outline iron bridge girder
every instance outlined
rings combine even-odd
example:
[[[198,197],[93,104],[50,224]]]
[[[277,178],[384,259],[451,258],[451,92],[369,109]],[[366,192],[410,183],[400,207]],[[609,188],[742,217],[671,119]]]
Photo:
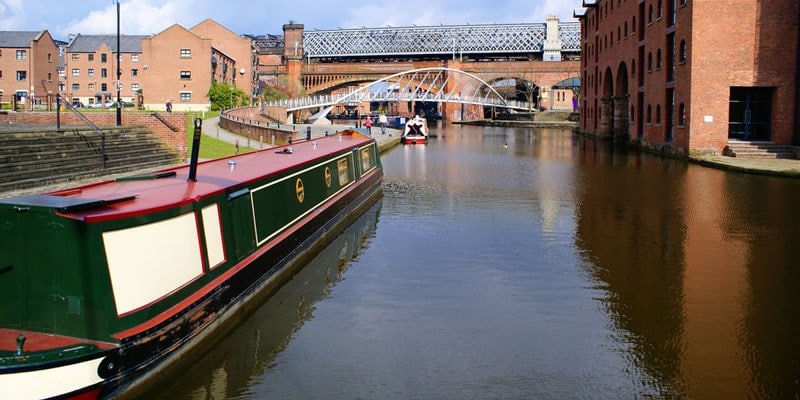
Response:
[[[530,23],[528,24],[501,24],[373,28],[306,31],[302,38],[306,58],[347,57],[394,57],[450,54],[457,55],[504,54],[526,54],[543,52],[547,33],[546,23]],[[562,52],[580,52],[580,22],[560,22],[559,27],[559,35],[562,46]]]

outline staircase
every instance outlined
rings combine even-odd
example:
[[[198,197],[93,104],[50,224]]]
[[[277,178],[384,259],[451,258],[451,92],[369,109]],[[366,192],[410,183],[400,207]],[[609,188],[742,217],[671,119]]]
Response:
[[[99,134],[91,129],[50,130],[44,129],[0,132],[0,195],[20,190],[53,185],[136,171],[159,169],[180,163],[178,155],[174,153],[153,134],[143,127],[104,128],[105,137],[104,144]]]
[[[797,159],[799,154],[792,147],[781,145],[766,141],[752,141],[730,140],[723,151],[723,155],[732,157],[743,158],[768,158]]]

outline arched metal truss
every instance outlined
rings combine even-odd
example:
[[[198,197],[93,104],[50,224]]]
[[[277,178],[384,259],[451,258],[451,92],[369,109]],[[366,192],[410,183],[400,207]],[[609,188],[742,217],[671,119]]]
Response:
[[[547,31],[545,23],[524,24],[459,25],[449,26],[397,27],[304,31],[303,43],[306,58],[365,57],[396,57],[452,54],[454,56],[477,56],[486,54],[501,55],[524,55],[543,52]],[[559,35],[562,53],[580,53],[580,22],[559,22]]]
[[[531,106],[525,102],[508,101],[489,84],[475,75],[455,69],[435,67],[410,70],[384,77],[349,93],[343,94],[314,96],[276,101],[265,103],[264,106],[278,106],[290,111],[315,108],[326,108],[318,115],[325,116],[333,106],[338,104],[355,105],[365,102],[384,102],[407,101],[442,102],[460,103],[528,110]]]

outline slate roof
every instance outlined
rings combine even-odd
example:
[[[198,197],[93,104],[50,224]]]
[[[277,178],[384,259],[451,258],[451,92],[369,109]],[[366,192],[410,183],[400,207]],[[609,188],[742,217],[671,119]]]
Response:
[[[107,45],[113,52],[117,52],[117,35],[85,35],[79,34],[71,41],[67,48],[67,52],[76,53],[93,53],[103,44]],[[121,53],[142,53],[142,39],[150,37],[145,35],[120,35],[120,41]]]
[[[39,36],[43,31],[0,31],[0,48],[27,48],[31,47],[31,41]]]

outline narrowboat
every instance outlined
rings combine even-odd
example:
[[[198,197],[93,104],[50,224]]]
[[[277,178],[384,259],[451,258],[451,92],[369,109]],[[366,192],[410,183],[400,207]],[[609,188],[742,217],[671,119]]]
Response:
[[[405,123],[404,131],[401,137],[401,142],[404,144],[425,144],[428,140],[428,131],[427,122],[423,117],[416,116]]]
[[[381,196],[382,171],[376,142],[367,136],[349,130],[335,135],[209,161],[197,162],[198,132],[190,164],[44,194],[0,198],[0,399],[106,399],[123,394],[192,352],[202,351],[201,343],[249,308],[310,256],[365,211]]]

